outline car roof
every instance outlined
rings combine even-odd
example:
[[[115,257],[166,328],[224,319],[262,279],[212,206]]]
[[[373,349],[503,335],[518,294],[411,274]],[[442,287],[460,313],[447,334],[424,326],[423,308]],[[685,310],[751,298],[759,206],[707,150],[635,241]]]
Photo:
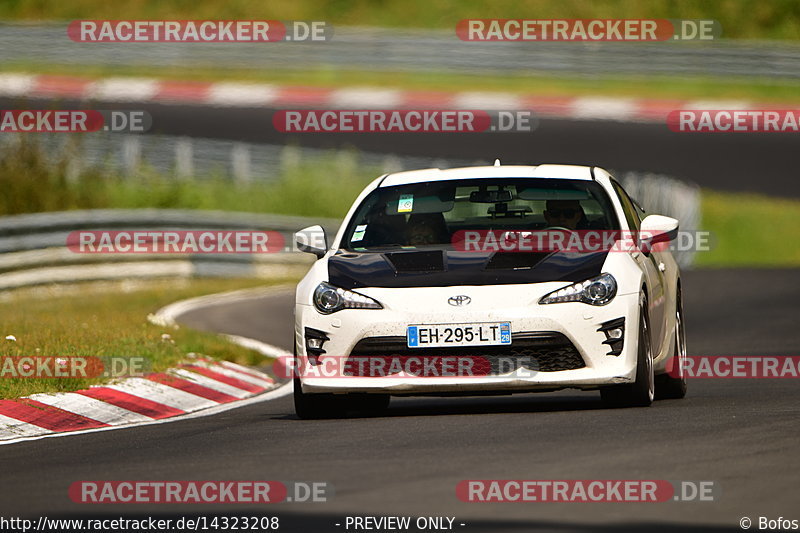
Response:
[[[506,165],[465,167],[448,169],[443,170],[435,168],[398,172],[387,175],[378,186],[387,187],[417,183],[439,181],[469,179],[529,178],[585,180],[593,181],[592,168],[587,166],[548,164],[544,164],[536,166]]]

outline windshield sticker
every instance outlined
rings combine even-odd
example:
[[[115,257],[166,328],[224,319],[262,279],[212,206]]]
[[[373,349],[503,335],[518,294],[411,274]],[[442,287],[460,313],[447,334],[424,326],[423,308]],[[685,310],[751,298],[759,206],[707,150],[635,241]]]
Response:
[[[413,208],[413,194],[405,194],[400,196],[398,202],[398,213],[404,213],[411,212]]]
[[[351,238],[351,242],[357,242],[363,240],[367,226],[368,225],[357,225],[353,234]]]

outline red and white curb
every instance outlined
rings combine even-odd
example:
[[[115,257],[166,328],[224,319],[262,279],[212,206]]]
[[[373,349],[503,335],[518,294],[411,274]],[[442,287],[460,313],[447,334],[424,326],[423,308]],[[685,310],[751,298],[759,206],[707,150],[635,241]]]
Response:
[[[152,373],[78,391],[63,393],[44,393],[11,400],[0,400],[0,445],[46,437],[68,435],[158,423],[210,415],[245,405],[271,400],[291,393],[290,384],[280,386],[268,375],[253,369],[225,361],[220,362],[198,357],[162,373]],[[269,291],[258,289],[207,296],[175,303],[148,317],[152,322],[167,326],[174,325],[174,318],[185,312],[217,303],[228,303],[247,298],[257,297]],[[286,351],[253,339],[227,335],[231,341],[273,357],[288,355]]]
[[[608,97],[567,97],[532,95],[497,92],[457,92],[385,89],[364,87],[333,89],[328,88],[250,83],[174,81],[151,78],[117,78],[95,79],[65,76],[2,73],[0,77],[0,97],[62,98],[108,102],[135,102],[174,103],[230,107],[315,108],[358,109],[378,108],[393,109],[434,109],[529,110],[538,115],[583,120],[603,120],[645,122],[663,122],[671,111],[682,109],[741,109],[766,107],[749,101],[667,100]]]

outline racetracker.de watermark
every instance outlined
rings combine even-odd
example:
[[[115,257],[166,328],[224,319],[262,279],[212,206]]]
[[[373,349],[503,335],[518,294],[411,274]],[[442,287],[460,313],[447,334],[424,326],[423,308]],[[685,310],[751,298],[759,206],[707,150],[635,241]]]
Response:
[[[285,237],[278,231],[226,230],[195,230],[177,231],[155,230],[81,230],[69,233],[66,242],[67,248],[74,253],[89,254],[256,254],[275,253],[287,251]]]
[[[470,110],[404,109],[395,110],[379,109],[371,110],[307,109],[305,110],[280,110],[273,114],[273,125],[276,130],[283,133],[472,133],[495,132],[531,132],[537,127],[537,118],[531,110],[503,111]]]
[[[482,253],[496,252],[547,253],[559,252],[570,253],[583,253],[612,252],[629,253],[634,247],[649,251],[709,251],[712,247],[712,234],[707,231],[680,231],[670,234],[641,231],[544,229],[545,230],[459,230],[452,235],[452,246],[458,251]]]
[[[456,35],[463,41],[571,41],[579,42],[624,41],[632,42],[713,40],[721,35],[722,29],[718,21],[707,19],[463,19],[456,24]]]
[[[626,503],[657,503],[671,501],[685,501],[712,502],[719,498],[719,486],[714,481],[624,480],[603,479],[585,480],[509,480],[463,480],[456,485],[456,495],[460,501],[470,503],[511,502],[524,503],[590,503],[603,502]]]
[[[289,482],[258,480],[154,480],[150,481],[134,480],[127,481],[109,480],[100,481],[78,481],[71,484],[68,490],[69,497],[73,502],[83,504],[265,504],[286,502],[303,503],[309,502],[322,503],[329,501],[335,492],[331,483],[319,481],[313,482],[295,481]]]
[[[67,35],[72,41],[84,43],[205,43],[209,42],[230,43],[316,42],[330,41],[333,34],[333,27],[325,21],[234,20],[73,20],[67,28]]]
[[[678,365],[673,358],[668,364],[668,373],[674,377],[699,378],[729,378],[733,379],[754,378],[774,379],[779,378],[800,378],[800,356],[696,356],[686,355]]]
[[[706,133],[711,132],[735,133],[748,132],[782,132],[795,133],[800,132],[800,109],[757,109],[753,110],[739,109],[721,109],[719,110],[672,110],[667,117],[667,125],[672,132]]]
[[[102,377],[106,378],[125,377],[142,377],[150,370],[150,359],[143,357],[109,356],[36,356],[0,356],[0,378],[19,379],[34,379],[67,378],[81,379]]]
[[[420,355],[416,356],[362,355],[339,356],[328,354],[316,356],[310,356],[308,364],[299,364],[298,359],[290,355],[278,357],[273,363],[273,372],[276,376],[289,379],[294,377],[335,379],[340,378],[475,378],[501,377],[512,372],[519,378],[532,378],[537,375],[540,365],[536,358],[525,356],[496,356],[492,357],[477,355]],[[458,342],[476,340],[484,333],[453,327],[453,339]]]
[[[119,133],[141,133],[149,131],[152,126],[152,118],[148,111],[140,110],[35,110],[19,109],[17,110],[0,110],[0,133],[87,133],[101,131]]]

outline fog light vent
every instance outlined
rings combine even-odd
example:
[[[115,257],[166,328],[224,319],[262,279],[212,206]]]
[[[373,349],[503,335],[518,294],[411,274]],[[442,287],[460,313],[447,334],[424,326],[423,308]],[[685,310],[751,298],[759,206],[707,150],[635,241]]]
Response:
[[[306,354],[310,357],[318,357],[326,352],[323,348],[324,343],[330,339],[326,333],[322,331],[307,327],[305,329],[305,338]]]
[[[624,317],[603,323],[597,331],[602,331],[605,335],[606,339],[602,343],[608,345],[612,350],[605,355],[619,356],[622,352],[624,340],[624,327],[625,321]]]

